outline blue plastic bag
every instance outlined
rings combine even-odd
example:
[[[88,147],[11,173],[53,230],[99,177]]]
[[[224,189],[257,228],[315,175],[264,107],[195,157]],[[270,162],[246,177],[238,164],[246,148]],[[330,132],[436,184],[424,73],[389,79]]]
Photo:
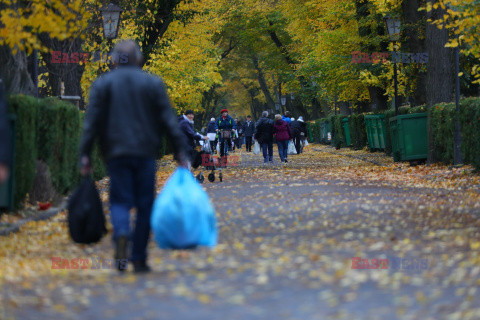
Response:
[[[154,233],[155,239],[161,249],[187,249],[194,248],[198,246],[215,246],[217,242],[217,232],[215,212],[208,195],[201,187],[195,179],[190,171],[184,168],[178,168],[174,173],[167,181],[163,189],[156,199],[153,208],[151,219],[151,226]]]

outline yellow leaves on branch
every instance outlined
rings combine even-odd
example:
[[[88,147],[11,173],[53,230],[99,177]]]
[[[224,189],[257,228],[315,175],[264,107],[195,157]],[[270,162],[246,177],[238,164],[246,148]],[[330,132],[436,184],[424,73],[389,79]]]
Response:
[[[18,50],[30,53],[34,49],[47,50],[41,44],[37,35],[41,33],[46,33],[52,38],[60,40],[64,40],[74,35],[81,36],[81,31],[85,28],[90,15],[84,8],[82,0],[72,0],[65,3],[61,0],[37,0],[29,1],[27,6],[24,1],[6,0],[0,0],[0,4],[5,8],[0,11],[0,45],[6,45],[10,47],[14,53]]]
[[[441,29],[445,27],[452,30],[454,35],[459,35],[454,37],[445,45],[454,48],[462,45],[461,53],[465,55],[471,55],[479,60],[480,56],[480,43],[478,40],[478,25],[480,25],[480,7],[475,0],[441,0],[433,4],[431,2],[427,2],[426,7],[420,9],[429,12],[433,10],[443,9],[445,12],[442,18],[430,22]],[[477,80],[473,82],[480,83],[480,70],[476,64],[472,69],[471,72]]]

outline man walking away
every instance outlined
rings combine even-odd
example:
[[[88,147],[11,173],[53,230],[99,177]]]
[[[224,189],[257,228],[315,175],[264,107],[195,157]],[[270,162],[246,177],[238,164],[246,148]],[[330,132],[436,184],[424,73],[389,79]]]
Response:
[[[237,119],[235,119],[236,127],[236,131],[237,131],[235,143],[237,148],[240,150],[242,147],[242,140],[241,140],[243,133],[243,124]]]
[[[252,120],[251,115],[247,116],[247,121],[244,123],[243,128],[243,133],[245,137],[246,149],[247,152],[251,152],[252,142],[253,136],[255,132],[255,124]]]
[[[277,142],[279,154],[281,162],[287,163],[288,161],[287,156],[288,158],[288,144],[290,139],[292,139],[292,134],[290,126],[283,120],[281,115],[277,114],[275,117],[274,130],[275,138]]]
[[[288,111],[286,111],[284,115],[283,117],[282,115],[282,120],[286,122],[286,123],[290,125],[291,121],[291,113]]]
[[[300,131],[301,133],[300,123],[302,123],[298,120],[295,120],[291,121],[290,125],[292,132],[293,136],[293,140],[297,154],[300,154],[301,145],[300,144],[301,138]]]
[[[216,140],[215,118],[211,118],[209,123],[207,127],[207,136],[209,140],[212,152],[215,151],[217,141]]]
[[[171,139],[177,161],[183,166],[188,166],[186,153],[188,149],[185,137],[179,126],[171,106],[162,80],[141,70],[142,54],[137,44],[132,40],[118,42],[113,51],[114,56],[127,56],[126,63],[119,60],[117,69],[103,75],[92,84],[80,149],[83,176],[92,173],[90,157],[95,138],[99,138],[100,145],[110,179],[110,204],[112,224],[114,229],[115,259],[128,259],[127,251],[130,240],[132,245],[130,259],[133,264],[135,272],[146,272],[151,271],[147,264],[147,248],[150,232],[150,217],[155,194],[155,178],[156,170],[155,161],[161,146],[161,139],[164,132]],[[132,234],[130,228],[130,211],[134,206],[137,210],[135,229]],[[122,264],[117,264],[120,271],[124,271]]]
[[[261,146],[263,151],[264,163],[268,163],[268,161],[273,162],[273,136],[274,124],[272,119],[268,119],[268,112],[264,111],[261,118],[257,121],[254,136]]]
[[[4,183],[7,179],[9,174],[9,165],[11,157],[10,147],[10,143],[9,126],[8,119],[7,106],[5,100],[5,91],[3,83],[0,78],[0,184]]]
[[[304,121],[302,116],[301,115],[298,119],[299,131],[299,135],[297,141],[295,142],[295,146],[297,150],[297,154],[299,154],[303,152],[303,146],[304,146],[307,135],[307,127]],[[297,146],[298,144],[298,148]]]

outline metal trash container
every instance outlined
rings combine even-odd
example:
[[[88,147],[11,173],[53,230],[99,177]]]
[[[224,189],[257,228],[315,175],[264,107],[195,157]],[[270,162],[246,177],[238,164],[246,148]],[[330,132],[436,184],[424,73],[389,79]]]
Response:
[[[392,141],[392,149],[395,162],[400,161],[410,161],[427,159],[428,152],[427,131],[427,113],[417,113],[413,114],[401,115],[391,118],[390,119],[390,129]]]
[[[16,115],[10,114],[9,117],[9,130],[10,140],[11,156],[11,160],[9,165],[9,169],[10,173],[7,181],[0,185],[0,209],[8,209],[9,211],[13,211],[14,199],[14,185],[15,169],[14,165],[15,155],[15,150],[16,128]]]
[[[385,126],[384,122],[385,116],[383,115],[365,115],[364,120],[365,118],[365,123],[367,134],[367,138],[370,151],[383,150],[385,149],[385,140],[386,142],[385,135],[386,137],[385,130]]]

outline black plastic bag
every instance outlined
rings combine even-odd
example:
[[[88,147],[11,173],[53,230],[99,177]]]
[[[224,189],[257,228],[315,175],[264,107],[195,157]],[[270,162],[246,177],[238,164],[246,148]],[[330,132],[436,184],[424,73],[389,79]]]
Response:
[[[68,225],[70,234],[73,241],[77,243],[88,244],[98,242],[107,231],[105,225],[105,218],[102,203],[94,182],[90,177],[86,177],[80,184],[72,194],[68,202]]]

